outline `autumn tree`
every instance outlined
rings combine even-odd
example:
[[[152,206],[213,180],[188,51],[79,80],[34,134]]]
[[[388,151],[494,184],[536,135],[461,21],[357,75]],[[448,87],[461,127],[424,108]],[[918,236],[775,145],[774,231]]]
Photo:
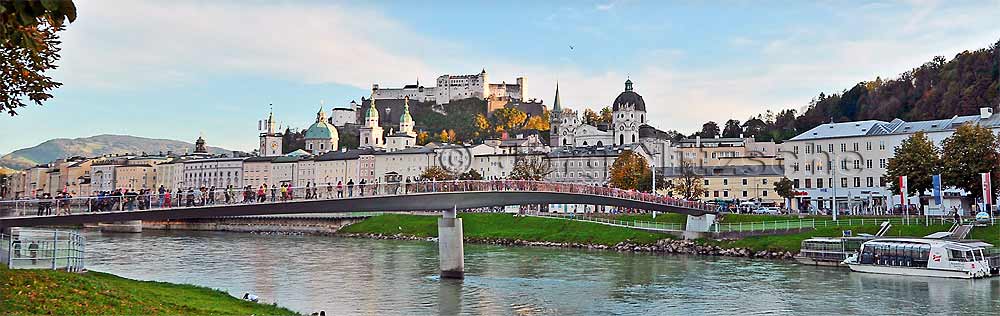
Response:
[[[530,116],[524,126],[524,129],[540,131],[548,131],[550,128],[550,123],[546,120],[545,120],[540,116]]]
[[[1000,143],[990,129],[982,126],[971,124],[965,124],[958,127],[954,134],[943,141],[941,153],[942,180],[945,184],[967,190],[977,196],[982,190],[980,173],[991,173],[992,182],[991,186],[995,191],[998,186],[997,168],[1000,161],[997,150]]]
[[[488,137],[492,136],[492,130],[489,121],[486,116],[480,113],[475,116],[474,121],[474,125],[476,129],[476,133],[483,137]]]
[[[503,131],[511,132],[516,131],[522,128],[527,118],[527,114],[515,108],[501,108],[494,111],[492,115],[493,120],[492,125]]]
[[[695,166],[691,161],[684,159],[680,160],[679,173],[676,178],[672,181],[672,191],[687,200],[699,200],[704,194],[705,190],[702,176],[695,171]]]
[[[651,173],[647,160],[637,153],[631,150],[625,150],[615,159],[610,170],[610,176],[609,183],[612,187],[629,190],[639,190],[642,181],[647,173]]]
[[[736,138],[743,134],[743,130],[740,124],[740,120],[730,119],[725,123],[725,125],[722,133],[722,137]]]
[[[583,120],[584,124],[592,125],[596,126],[601,120],[601,117],[594,111],[588,108],[584,110],[583,116]]]
[[[718,124],[713,121],[709,121],[702,125],[702,130],[697,134],[703,138],[713,138],[720,135],[720,130]]]
[[[421,145],[425,145],[430,142],[430,136],[428,132],[426,131],[420,131],[417,135],[416,140],[417,144],[423,146]]]
[[[453,180],[457,177],[455,175],[444,168],[440,166],[431,166],[431,167],[424,169],[420,176],[421,180],[435,180],[439,181],[444,180]]]
[[[600,113],[601,117],[601,122],[609,124],[612,122],[613,118],[613,113],[611,108],[606,106],[602,108]]]
[[[437,134],[437,140],[441,142],[448,142],[449,139],[449,135],[447,130],[441,130],[441,132]]]
[[[6,110],[9,115],[14,116],[18,108],[27,106],[23,98],[40,106],[45,101],[53,97],[49,92],[62,85],[46,75],[46,71],[57,68],[55,64],[59,59],[60,43],[58,33],[62,31],[67,20],[71,23],[77,19],[75,4],[70,0],[19,0],[17,1],[0,1],[0,110]]]
[[[894,149],[894,156],[888,160],[886,175],[894,179],[900,176],[907,176],[908,182],[908,190],[907,195],[919,195],[932,188],[932,176],[938,173],[941,165],[940,151],[930,139],[922,132],[916,132],[902,142],[899,146]],[[890,181],[891,192],[899,192],[899,181]]]

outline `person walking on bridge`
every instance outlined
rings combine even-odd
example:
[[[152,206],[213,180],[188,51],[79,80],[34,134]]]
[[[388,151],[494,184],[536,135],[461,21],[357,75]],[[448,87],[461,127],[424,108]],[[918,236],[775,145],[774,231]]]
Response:
[[[276,200],[276,194],[277,190],[278,190],[276,185],[271,185],[270,188],[270,200],[271,202],[275,202]],[[266,186],[266,183],[265,184]]]
[[[353,197],[353,190],[355,183],[354,185],[353,179],[349,179],[348,184],[347,182],[348,193],[348,197]]]
[[[266,196],[267,188],[266,184],[262,184],[259,188],[257,193],[257,197],[258,203],[262,203],[266,201]]]
[[[157,191],[158,193],[158,206],[162,207],[164,204],[165,200],[165,196],[164,196],[167,191],[163,185],[161,184]]]
[[[342,180],[338,180],[337,189],[337,197],[339,198],[343,198],[343,184]]]

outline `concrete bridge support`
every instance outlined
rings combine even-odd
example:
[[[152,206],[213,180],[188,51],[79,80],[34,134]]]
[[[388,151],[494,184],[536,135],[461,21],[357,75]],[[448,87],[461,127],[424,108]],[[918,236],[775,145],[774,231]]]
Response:
[[[687,239],[696,239],[704,237],[711,233],[711,228],[716,219],[716,214],[704,214],[700,216],[687,215],[687,219],[683,238]]]
[[[130,233],[142,233],[142,220],[131,220],[129,221],[124,221],[108,223],[102,223],[99,225],[102,232]]]
[[[443,216],[438,221],[438,236],[440,268],[441,278],[460,279],[464,278],[464,256],[463,233],[462,220],[457,217],[457,207],[452,210],[445,210]]]

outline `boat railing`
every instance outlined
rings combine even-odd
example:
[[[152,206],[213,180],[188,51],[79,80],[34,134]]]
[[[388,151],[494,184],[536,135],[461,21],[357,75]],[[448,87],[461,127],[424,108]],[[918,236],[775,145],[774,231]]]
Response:
[[[85,238],[76,232],[63,230],[15,228],[11,230],[11,234],[0,234],[0,262],[10,269],[43,269],[64,270],[74,272],[80,272],[84,270],[85,247]]]

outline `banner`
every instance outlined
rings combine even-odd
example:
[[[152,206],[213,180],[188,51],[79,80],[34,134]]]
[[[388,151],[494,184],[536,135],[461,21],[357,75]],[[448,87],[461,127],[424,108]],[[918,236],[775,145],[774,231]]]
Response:
[[[900,205],[905,208],[907,206],[906,197],[907,199],[908,185],[907,176],[901,176],[899,177],[899,181],[900,195],[901,201]]]
[[[982,194],[984,205],[988,206],[993,204],[993,198],[991,186],[991,178],[990,173],[981,173],[981,180]]]
[[[932,176],[933,195],[935,203],[939,206],[942,205],[942,194],[941,175],[937,174]]]

